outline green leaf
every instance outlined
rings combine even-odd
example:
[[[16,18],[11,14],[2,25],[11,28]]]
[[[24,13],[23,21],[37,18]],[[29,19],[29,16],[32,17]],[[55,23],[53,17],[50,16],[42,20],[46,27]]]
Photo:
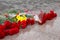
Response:
[[[19,11],[15,10],[9,10],[8,13],[15,13],[15,14]]]
[[[28,18],[32,18],[34,16],[26,14],[27,19]]]
[[[15,17],[11,18],[9,17],[6,19],[12,22],[17,22],[17,19]]]

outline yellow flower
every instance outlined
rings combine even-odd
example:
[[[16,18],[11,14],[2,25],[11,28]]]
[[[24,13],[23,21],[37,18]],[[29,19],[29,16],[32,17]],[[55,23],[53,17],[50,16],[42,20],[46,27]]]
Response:
[[[16,17],[18,22],[19,21],[27,20],[27,17],[24,15],[17,15]]]

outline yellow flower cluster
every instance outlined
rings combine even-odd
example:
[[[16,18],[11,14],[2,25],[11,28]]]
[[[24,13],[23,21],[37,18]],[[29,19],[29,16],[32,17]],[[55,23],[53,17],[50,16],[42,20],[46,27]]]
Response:
[[[16,17],[18,22],[19,21],[27,20],[27,17],[24,15],[17,15]]]

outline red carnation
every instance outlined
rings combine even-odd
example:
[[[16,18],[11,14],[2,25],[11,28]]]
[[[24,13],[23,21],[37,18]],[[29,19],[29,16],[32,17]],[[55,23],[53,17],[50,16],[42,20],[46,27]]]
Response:
[[[35,22],[34,19],[31,19],[30,22],[32,26]]]
[[[22,27],[21,26],[22,29],[26,28],[27,24],[25,20],[24,19],[21,23]]]
[[[50,20],[57,16],[56,12],[55,14],[54,11],[49,11],[51,12],[47,14],[47,19]]]
[[[54,16],[55,17],[58,15],[55,13]]]
[[[7,20],[4,22],[4,26],[7,28],[9,28],[10,25],[11,27],[11,22]]]
[[[9,30],[9,29],[5,30],[4,29],[5,35],[8,35],[9,33],[8,34]]]
[[[17,26],[17,23],[15,22],[13,22],[10,27],[11,28],[13,28]]]
[[[5,33],[2,31],[0,31],[0,39],[1,39],[5,37]]]
[[[50,13],[53,18],[57,16],[56,12],[55,14],[54,11],[50,11]]]
[[[26,28],[26,24],[24,24],[23,26],[22,24],[22,29]]]
[[[17,24],[20,29],[21,22],[19,21],[18,20]]]
[[[47,15],[46,13],[47,19],[48,20],[54,19],[53,18],[53,14],[48,13]]]
[[[48,18],[47,14],[44,14],[42,18],[42,20],[45,19],[43,20],[47,20],[47,16]]]
[[[5,30],[6,27],[0,24],[0,30]]]
[[[19,29],[15,27],[16,28],[13,28],[9,29],[8,33],[10,34],[8,35],[13,35],[18,33],[19,31]]]
[[[11,28],[15,28],[15,27],[19,28],[19,25],[15,22],[13,22],[10,27]]]
[[[54,14],[54,11],[52,10],[50,10],[50,13]]]
[[[42,24],[41,25],[45,23],[47,19],[47,15],[45,14],[44,14],[41,20],[41,23],[38,24]]]
[[[29,17],[27,20],[27,25],[30,24],[31,21]]]
[[[43,24],[46,22],[46,18],[42,18],[41,23],[38,23],[42,25]]]

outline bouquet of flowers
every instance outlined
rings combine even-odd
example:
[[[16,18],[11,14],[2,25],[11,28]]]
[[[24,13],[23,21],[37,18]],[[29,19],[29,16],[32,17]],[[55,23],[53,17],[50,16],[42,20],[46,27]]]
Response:
[[[32,25],[36,22],[40,24],[38,25],[40,25],[44,24],[47,20],[51,20],[57,16],[56,12],[55,14],[54,11],[51,10],[49,13],[42,13],[42,12],[38,14],[40,15],[35,15],[27,13],[25,13],[29,11],[24,12],[24,11],[17,10],[19,11],[15,10],[11,10],[7,12],[3,15],[0,15],[0,39],[1,39],[8,35],[13,35],[18,33],[20,29],[20,28],[25,29],[28,25]],[[42,15],[41,16],[41,14],[42,14]]]

